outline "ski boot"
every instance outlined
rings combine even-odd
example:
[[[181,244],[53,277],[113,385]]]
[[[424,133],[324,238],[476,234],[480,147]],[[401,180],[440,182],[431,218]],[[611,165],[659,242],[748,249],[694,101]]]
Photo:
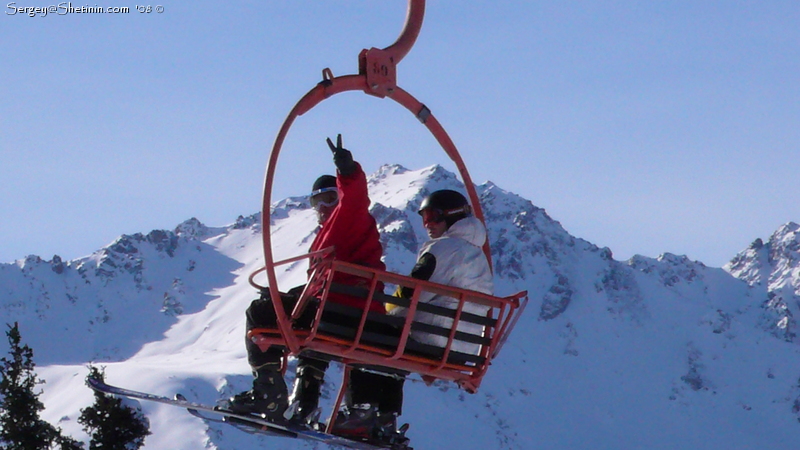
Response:
[[[377,425],[372,432],[369,442],[389,447],[394,450],[400,450],[411,449],[408,445],[409,439],[404,435],[409,428],[409,424],[405,424],[398,428],[397,423],[397,413],[389,412],[378,412],[376,421]]]
[[[238,394],[230,398],[225,407],[238,414],[245,414],[258,415],[267,420],[279,422],[285,420],[284,414],[288,407],[288,392],[286,384],[281,373],[277,368],[271,365],[261,367],[254,372],[253,389]]]
[[[378,426],[378,411],[377,407],[367,404],[357,404],[359,405],[346,406],[337,416],[332,429],[332,434],[349,439],[364,441],[371,439],[373,432]]]
[[[324,372],[315,367],[308,365],[300,365],[297,369],[297,373],[289,403],[293,414],[291,420],[292,422],[307,425],[313,424],[319,420],[320,410],[318,406],[324,374]]]

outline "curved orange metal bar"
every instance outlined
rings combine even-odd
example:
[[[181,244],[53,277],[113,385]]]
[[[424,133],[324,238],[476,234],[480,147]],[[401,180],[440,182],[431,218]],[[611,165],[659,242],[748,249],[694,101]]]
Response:
[[[349,75],[323,81],[305,95],[290,112],[279,132],[269,159],[262,202],[262,240],[264,248],[266,272],[271,298],[280,298],[274,267],[270,231],[270,213],[272,186],[282,145],[295,118],[310,110],[322,101],[338,93],[357,90],[367,91],[366,77],[362,75]],[[449,136],[427,107],[401,88],[397,87],[391,98],[413,113],[430,131],[457,167],[465,185],[475,216],[484,222],[484,217],[477,193],[468,171],[455,146]],[[291,332],[280,303],[276,301],[275,306],[281,329],[288,336],[287,345],[293,353],[299,350],[298,342],[290,336]],[[484,246],[484,251],[491,265],[491,257],[488,242]]]
[[[414,44],[420,32],[423,20],[425,8],[425,0],[410,0],[408,5],[406,21],[399,37],[393,44],[383,49],[392,59],[394,64],[398,64],[410,50]]]

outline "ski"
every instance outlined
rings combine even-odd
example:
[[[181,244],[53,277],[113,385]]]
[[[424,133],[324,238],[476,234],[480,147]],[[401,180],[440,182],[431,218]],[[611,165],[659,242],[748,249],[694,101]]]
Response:
[[[239,414],[220,407],[189,401],[181,394],[176,394],[175,399],[159,395],[141,392],[110,385],[103,381],[87,377],[87,385],[93,390],[111,395],[156,402],[186,409],[191,414],[206,421],[227,423],[247,432],[313,441],[358,450],[377,450],[381,449],[404,450],[414,450],[404,444],[384,445],[352,440],[318,431],[310,427],[288,423],[275,423],[255,415]]]
[[[237,423],[222,415],[216,414],[208,414],[188,407],[187,410],[190,414],[207,422],[222,423],[232,425],[238,429],[249,434],[266,434],[266,432],[255,428],[251,425],[244,425]],[[179,393],[175,395],[176,400],[189,401],[182,394]]]

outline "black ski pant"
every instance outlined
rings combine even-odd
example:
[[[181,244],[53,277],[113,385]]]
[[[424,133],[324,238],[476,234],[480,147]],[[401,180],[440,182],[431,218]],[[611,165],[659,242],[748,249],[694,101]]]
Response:
[[[390,376],[379,374],[354,364],[346,391],[345,401],[348,406],[367,403],[378,406],[379,411],[384,412],[402,414],[404,376],[408,373],[393,370]],[[246,331],[256,328],[277,328],[277,316],[268,290],[263,290],[260,298],[253,301],[246,311]],[[249,363],[254,370],[267,364],[280,364],[287,350],[284,346],[273,345],[264,352],[246,336],[246,346]],[[303,366],[310,366],[322,373],[328,368],[329,362],[323,355],[316,353],[312,356],[302,354],[298,356],[298,369]],[[311,328],[317,311],[317,306],[312,300],[294,325],[297,329]],[[304,286],[299,286],[286,293],[281,293],[281,298],[286,315],[290,314],[301,294]],[[359,323],[350,317],[325,313],[325,320],[356,328]],[[399,335],[399,330],[387,325],[377,329],[370,330],[378,333]]]

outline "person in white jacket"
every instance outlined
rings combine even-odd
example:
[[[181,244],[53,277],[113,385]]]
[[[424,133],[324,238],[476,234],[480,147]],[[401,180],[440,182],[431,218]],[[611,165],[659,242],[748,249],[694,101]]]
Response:
[[[440,190],[434,192],[424,199],[418,211],[431,240],[425,243],[419,251],[417,261],[411,273],[412,277],[450,286],[472,290],[493,295],[493,277],[491,269],[482,247],[487,238],[487,232],[482,222],[471,214],[471,209],[464,195],[452,190]],[[458,299],[423,291],[418,302],[431,304],[455,310],[458,306]],[[452,327],[453,319],[417,310],[415,320],[444,328]],[[447,344],[447,337],[412,330],[411,337],[418,342],[443,347]],[[478,355],[481,346],[455,340],[450,350]],[[482,336],[483,326],[460,320],[457,330],[467,333]],[[466,302],[462,312],[485,316],[490,307]],[[406,308],[397,307],[390,309],[389,314],[405,316]],[[394,295],[411,298],[411,288],[402,288]]]

